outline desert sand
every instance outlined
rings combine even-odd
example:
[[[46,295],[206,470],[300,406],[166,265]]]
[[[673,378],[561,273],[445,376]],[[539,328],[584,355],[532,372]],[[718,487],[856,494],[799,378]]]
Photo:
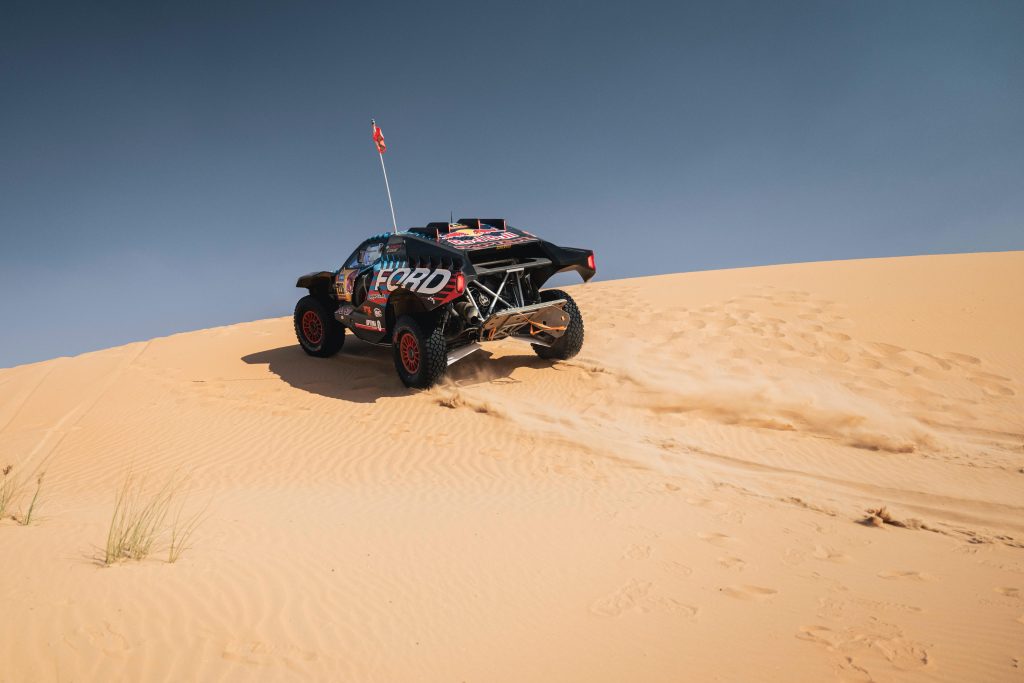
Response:
[[[585,315],[586,341],[580,357],[552,365],[516,342],[500,342],[452,367],[450,381],[426,392],[406,391],[395,375],[389,350],[349,340],[337,358],[316,360],[299,351],[289,316],[179,335],[0,371],[0,467],[10,464],[26,483],[8,515],[25,512],[40,464],[46,473],[33,522],[0,521],[0,681],[830,681],[1024,681],[1024,251],[801,264],[598,282],[571,288]],[[187,478],[186,505],[206,511],[188,550],[172,565],[160,549],[143,561],[100,562],[116,492],[129,470],[156,484],[173,473]],[[891,524],[865,512],[885,505]]]

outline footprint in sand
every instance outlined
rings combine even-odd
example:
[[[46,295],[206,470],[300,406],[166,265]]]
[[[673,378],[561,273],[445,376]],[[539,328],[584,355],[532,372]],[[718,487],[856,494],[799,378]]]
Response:
[[[973,365],[977,365],[981,363],[981,359],[971,355],[953,352],[949,352],[944,355],[948,359],[962,364]]]
[[[667,612],[677,614],[681,614],[687,617],[695,617],[699,611],[697,607],[692,605],[686,604],[671,598],[659,598],[650,602],[649,609],[658,609]],[[648,612],[648,609],[643,610]]]
[[[834,346],[830,346],[825,349],[826,356],[833,360],[842,363],[848,362],[851,357],[846,351],[841,348]]]
[[[718,558],[717,557],[717,562],[724,567],[728,569],[733,569],[741,572],[744,569],[746,562],[741,558],[733,556],[723,556]]]
[[[807,553],[804,551],[794,548],[787,548],[784,553],[783,557],[783,561],[787,564],[795,566],[801,564],[805,561]]]
[[[623,559],[638,560],[651,558],[652,550],[651,545],[641,544],[631,544],[626,550],[623,555]]]
[[[814,625],[810,626],[801,626],[796,636],[799,639],[804,640],[825,646],[830,649],[837,647],[841,641],[841,636],[828,627],[821,625]]]
[[[264,666],[277,661],[283,661],[291,668],[303,662],[310,662],[319,658],[316,652],[303,649],[286,644],[269,644],[256,640],[249,641],[232,639],[225,644],[221,654],[222,658],[228,661],[242,662],[248,664]]]
[[[914,374],[927,379],[937,380],[941,380],[945,379],[945,374],[938,370],[931,369],[924,366],[918,365],[911,368]],[[923,389],[921,389],[922,394],[935,396],[941,398],[941,396]]]
[[[728,545],[733,539],[729,536],[725,534],[717,532],[701,532],[697,534],[699,538],[715,546],[724,547]]]
[[[1011,388],[1003,383],[1009,379],[993,375],[977,375],[970,378],[970,381],[981,389],[988,395],[994,397],[1007,396],[1014,396],[1016,392]]]
[[[876,370],[881,369],[883,366],[876,357],[865,354],[861,354],[856,365],[859,367]]]
[[[708,498],[696,497],[686,497],[686,503],[690,505],[715,510],[720,510],[727,509],[728,505]]]
[[[994,589],[994,591],[1004,596],[1012,598],[1020,598],[1020,589],[1015,587],[998,587]]]
[[[132,648],[126,637],[115,629],[108,623],[104,622],[102,627],[96,626],[91,626],[78,630],[76,635],[83,635],[90,646],[109,655],[119,655],[127,652]]]
[[[901,354],[907,350],[902,347],[895,345],[879,342],[869,343],[868,346],[885,355],[891,357]]]
[[[890,570],[881,572],[876,575],[884,579],[901,579],[917,581],[928,581],[934,578],[930,575],[913,570]]]
[[[653,586],[652,582],[632,579],[624,586],[614,592],[595,601],[590,608],[593,613],[602,616],[619,616],[625,611],[635,608],[639,603],[645,599]]]
[[[623,587],[591,604],[590,611],[598,616],[609,617],[617,617],[628,611],[650,612],[656,610],[682,614],[689,617],[695,616],[699,611],[697,607],[683,603],[672,598],[651,596],[652,582],[632,579]]]
[[[849,560],[849,556],[839,551],[827,546],[820,545],[816,545],[812,554],[817,559],[835,562],[843,562]]]
[[[935,355],[922,352],[918,352],[923,355],[927,356],[937,364],[939,368],[945,371],[952,369],[953,365],[948,361],[941,358]]]
[[[898,628],[885,624],[877,624],[874,629],[851,628],[838,631],[823,625],[801,626],[795,638],[820,645],[842,657],[839,669],[849,668],[858,675],[854,680],[875,680],[858,661],[864,659],[865,663],[878,662],[880,657],[887,663],[900,671],[909,671],[927,666],[930,660],[929,652],[924,644],[906,638]]]
[[[769,599],[778,593],[776,589],[751,585],[737,585],[718,589],[725,594],[738,599],[750,601],[763,601]]]
[[[667,571],[678,576],[684,576],[684,577],[692,575],[693,569],[687,565],[677,561],[666,561],[662,563],[663,568]]]

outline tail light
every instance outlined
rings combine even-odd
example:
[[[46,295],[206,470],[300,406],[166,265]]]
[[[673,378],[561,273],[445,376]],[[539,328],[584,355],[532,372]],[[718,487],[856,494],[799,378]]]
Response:
[[[455,289],[456,293],[461,295],[465,290],[465,278],[463,272],[456,273],[455,285]]]
[[[587,258],[587,262],[588,268],[592,270],[596,270],[595,261],[595,256],[592,251]]]

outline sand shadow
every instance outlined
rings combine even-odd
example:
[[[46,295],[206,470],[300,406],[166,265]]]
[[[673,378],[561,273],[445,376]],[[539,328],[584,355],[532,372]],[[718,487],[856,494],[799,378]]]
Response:
[[[394,368],[391,348],[371,345],[349,336],[344,347],[336,356],[326,359],[310,357],[296,344],[253,353],[242,357],[243,362],[253,365],[266,364],[269,370],[292,387],[330,398],[359,403],[374,403],[378,398],[411,395],[416,391],[406,388],[399,379]],[[551,362],[537,357],[525,347],[526,354],[505,356],[494,359],[489,351],[483,349],[451,366],[448,371],[448,379],[460,385],[469,385],[512,380],[511,373],[519,367],[550,368]]]

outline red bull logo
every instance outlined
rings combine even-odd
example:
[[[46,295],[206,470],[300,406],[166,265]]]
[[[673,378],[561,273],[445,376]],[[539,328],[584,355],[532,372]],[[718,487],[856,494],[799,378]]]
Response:
[[[448,234],[441,236],[444,240],[457,247],[468,247],[484,246],[496,243],[507,243],[527,241],[533,238],[485,225],[477,229],[457,224],[451,226]]]

